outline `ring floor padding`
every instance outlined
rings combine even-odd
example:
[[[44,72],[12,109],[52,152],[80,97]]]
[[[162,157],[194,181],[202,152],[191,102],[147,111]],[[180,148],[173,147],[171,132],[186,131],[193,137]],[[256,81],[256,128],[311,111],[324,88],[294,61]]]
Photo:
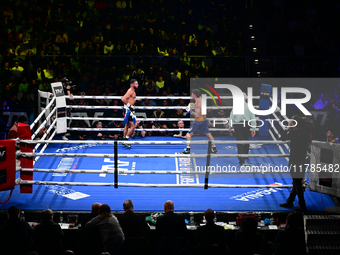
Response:
[[[290,209],[281,208],[278,203],[285,202],[291,190],[275,188],[275,184],[291,185],[292,180],[289,173],[250,174],[226,174],[210,175],[209,184],[272,184],[273,188],[211,188],[207,189],[188,187],[121,187],[117,189],[113,187],[85,186],[33,185],[33,194],[20,194],[18,185],[14,190],[11,198],[7,204],[0,205],[0,209],[7,209],[13,205],[17,205],[23,210],[42,210],[48,208],[55,210],[75,211],[90,210],[92,203],[97,202],[109,204],[113,211],[123,211],[123,202],[127,199],[133,200],[135,211],[162,211],[164,202],[171,199],[174,203],[177,211],[204,211],[208,208],[212,208],[217,211],[289,211]],[[120,170],[156,170],[176,170],[179,174],[131,174],[119,175],[119,183],[180,184],[204,184],[204,175],[188,174],[180,174],[184,170],[203,170],[207,160],[206,158],[120,158],[118,166]],[[40,157],[34,167],[51,169],[114,170],[113,158],[69,157]],[[39,173],[35,172],[32,180],[49,181],[76,182],[95,182],[114,183],[114,174],[81,174]],[[59,144],[50,144],[44,152],[49,153],[85,153],[114,154],[114,145],[89,144],[83,145],[61,143]],[[185,150],[185,145],[133,145],[130,150],[123,145],[118,145],[118,154],[174,154]],[[322,211],[326,208],[335,205],[330,196],[311,191],[306,188],[305,197],[308,211]],[[287,166],[287,160],[283,158],[250,158],[242,170],[253,166],[264,167]],[[281,154],[278,145],[265,145],[260,142],[270,138],[255,137],[251,140],[259,140],[258,144],[250,145],[250,154]],[[238,158],[211,158],[211,171],[223,171],[223,167],[229,167],[239,172]],[[237,154],[237,148],[235,144],[217,144],[219,154]],[[133,141],[179,141],[179,138],[167,137],[147,137],[131,139]],[[207,152],[207,145],[192,145],[191,154],[202,154]],[[0,196],[0,201],[6,201],[10,191],[1,191]],[[235,140],[235,137],[220,137],[216,140]],[[206,140],[206,137],[199,137],[194,140],[201,139]],[[297,205],[297,197],[294,204]]]

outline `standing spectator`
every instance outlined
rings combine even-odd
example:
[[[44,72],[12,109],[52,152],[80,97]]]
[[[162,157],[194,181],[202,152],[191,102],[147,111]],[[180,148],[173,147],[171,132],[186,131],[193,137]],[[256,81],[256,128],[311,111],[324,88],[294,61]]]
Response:
[[[227,254],[228,250],[225,230],[223,226],[219,226],[214,223],[215,215],[214,211],[211,209],[207,209],[204,214],[206,221],[206,225],[198,227],[196,233],[197,241],[198,245],[196,248],[198,254]]]
[[[59,224],[58,224],[53,221],[53,211],[50,209],[45,209],[42,213],[41,223],[36,226],[34,233],[34,244],[37,251],[39,255],[58,255],[62,252],[63,248],[63,244],[64,234]]]
[[[112,213],[110,208],[108,204],[103,204],[100,208],[100,214],[96,217],[91,220],[86,224],[86,228],[93,229],[98,227],[103,243],[103,247],[105,252],[110,252],[110,254],[119,254],[125,239],[124,234],[116,217]]]

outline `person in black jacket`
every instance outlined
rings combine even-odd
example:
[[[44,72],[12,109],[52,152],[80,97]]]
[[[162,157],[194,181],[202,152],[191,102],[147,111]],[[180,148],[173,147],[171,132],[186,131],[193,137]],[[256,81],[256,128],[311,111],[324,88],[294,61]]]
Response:
[[[178,214],[174,214],[174,203],[169,200],[165,202],[164,206],[164,210],[165,214],[161,216],[157,219],[156,226],[156,231],[157,235],[159,238],[164,237],[185,237],[186,235],[186,230],[187,232],[185,221],[183,216]]]
[[[226,244],[226,235],[225,230],[223,226],[219,226],[214,223],[215,214],[212,209],[207,209],[204,215],[207,222],[206,225],[197,228],[196,237],[198,245],[196,248],[197,254],[225,254],[228,252],[228,248]]]
[[[32,245],[33,229],[26,220],[21,220],[20,217],[21,212],[20,208],[16,206],[11,206],[8,211],[9,216],[9,220],[4,223],[4,228],[3,244],[7,244],[2,246],[1,254],[26,254],[33,249]]]
[[[134,206],[131,200],[129,199],[123,203],[123,208],[126,213],[119,215],[118,220],[123,231],[124,232],[125,240],[123,247],[123,254],[135,254],[139,253],[141,254],[148,253],[148,247],[149,241],[148,239],[150,235],[150,228],[144,219],[137,214],[134,213]]]
[[[304,231],[298,227],[297,221],[298,222],[296,213],[289,213],[286,219],[286,228],[277,233],[275,240],[276,247],[274,254],[277,255],[282,255],[286,254],[295,255],[306,255],[306,247],[305,242]]]
[[[281,207],[291,208],[295,210],[304,211],[306,210],[306,206],[304,196],[303,184],[302,183],[305,173],[305,166],[306,158],[307,154],[308,144],[310,140],[310,135],[305,128],[305,122],[303,118],[297,115],[294,115],[292,120],[290,120],[287,128],[281,132],[281,140],[285,141],[290,139],[290,150],[289,165],[290,173],[293,179],[293,187],[289,197],[285,203],[280,203]],[[293,203],[297,194],[299,201],[299,206],[294,207]]]
[[[86,215],[81,219],[82,235],[78,244],[78,249],[77,253],[85,255],[99,254],[102,250],[102,240],[99,232],[99,228],[93,229],[91,229],[85,228],[86,223],[88,222],[99,215],[100,208],[102,204],[97,202],[93,203],[91,209],[92,209],[90,213]]]
[[[171,254],[176,254],[183,250],[187,250],[191,247],[188,242],[185,237],[186,237],[187,231],[185,221],[183,216],[179,214],[174,214],[174,203],[169,200],[164,203],[164,210],[165,214],[157,218],[156,227],[156,235],[159,239],[156,245],[157,249],[156,254],[160,254],[164,255]]]
[[[125,212],[124,214],[119,216],[118,219],[122,229],[126,238],[133,237],[146,237],[148,236],[150,232],[150,228],[146,222],[146,221],[141,218],[136,214],[134,212],[134,206],[131,200],[129,199],[123,203],[123,208]]]
[[[53,212],[51,209],[47,209],[42,212],[42,220],[41,224],[37,225],[34,232],[34,244],[37,251],[39,255],[56,255],[61,253],[63,249],[63,244],[64,234],[59,224],[53,221]]]

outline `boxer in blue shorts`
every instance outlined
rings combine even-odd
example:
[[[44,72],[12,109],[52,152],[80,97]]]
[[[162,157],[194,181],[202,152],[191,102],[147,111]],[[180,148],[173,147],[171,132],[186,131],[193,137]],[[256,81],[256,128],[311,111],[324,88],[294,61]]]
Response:
[[[205,115],[201,115],[201,94],[200,90],[196,89],[193,89],[191,97],[195,100],[195,104],[191,103],[187,108],[186,110],[190,113],[191,113],[195,115],[195,120],[193,123],[188,135],[187,140],[190,141],[192,136],[197,135],[205,134],[209,139],[209,140],[213,141],[214,139],[209,130],[209,121],[207,120]],[[182,152],[180,153],[185,154],[190,154],[190,144],[187,144],[187,148]],[[215,144],[212,144],[212,148],[211,152],[213,153],[217,153],[217,150]]]
[[[134,109],[134,105],[136,100],[136,93],[135,89],[139,88],[138,87],[138,83],[137,80],[131,78],[130,83],[130,87],[126,93],[121,99],[124,104],[124,109],[125,113],[124,118],[124,125],[125,123],[123,134],[123,140],[128,140],[129,138],[133,133],[136,126],[136,118]],[[126,147],[131,148],[131,144],[124,144]],[[130,123],[130,128],[128,127],[128,123]]]

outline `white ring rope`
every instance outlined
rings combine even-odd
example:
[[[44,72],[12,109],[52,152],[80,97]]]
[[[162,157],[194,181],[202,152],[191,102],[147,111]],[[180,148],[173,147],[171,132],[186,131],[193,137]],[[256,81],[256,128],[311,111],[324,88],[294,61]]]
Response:
[[[133,154],[119,154],[117,158],[192,158],[206,158],[208,154],[137,154],[139,155]],[[95,154],[73,153],[27,153],[19,152],[18,155],[25,157],[43,156],[62,157],[88,157],[109,158],[115,158],[115,154]],[[217,158],[240,157],[257,157],[261,158],[270,157],[288,157],[290,154],[213,154],[209,156],[212,158]]]
[[[32,140],[34,140],[35,137],[39,132],[46,124],[47,122],[55,112],[56,112],[57,108],[54,108],[50,113],[45,120],[39,127],[32,136]]]
[[[42,112],[41,112],[30,126],[31,131],[34,127],[36,123],[38,123],[43,114],[49,109],[56,99],[54,96],[49,103]]]
[[[112,183],[95,183],[73,182],[63,182],[41,181],[26,181],[19,179],[17,179],[17,184],[24,184],[47,185],[53,185],[76,186],[113,186],[116,184]],[[205,186],[205,184],[189,184],[185,185],[179,184],[154,184],[132,183],[118,183],[118,186],[125,187],[199,187],[201,188]],[[208,187],[223,188],[291,188],[294,186],[290,185],[240,185],[218,184],[208,184]]]
[[[277,144],[277,145],[279,149],[282,154],[286,154],[285,153],[280,144]],[[273,134],[271,130],[269,130],[269,133],[273,140],[277,141],[277,140]],[[287,161],[289,161],[289,158],[286,158]]]
[[[52,140],[56,134],[57,131],[56,128],[50,137],[49,140]],[[45,150],[49,144],[47,143],[46,143],[41,150],[40,153],[44,153]],[[35,158],[33,164],[35,164],[38,160],[40,157],[41,156],[39,156]]]
[[[36,168],[32,169],[28,168],[22,168],[18,167],[16,171],[32,172],[36,172],[59,173],[86,173],[93,174],[91,173],[100,174],[113,174],[116,172],[113,170],[85,170],[63,169],[42,169]],[[118,170],[118,174],[170,174],[193,175],[206,175],[205,171],[196,172],[194,171],[190,171],[158,170]],[[290,173],[288,172],[272,172],[261,170],[261,168],[251,167],[249,171],[240,171],[242,170],[234,171],[223,171],[219,172],[215,171],[209,171],[209,174],[262,174],[285,173]]]
[[[202,140],[180,141],[130,141],[126,140],[128,141],[117,141],[119,145],[120,144],[150,145],[158,145],[171,144],[175,145],[184,144],[207,144],[210,142],[207,140]],[[116,142],[114,141],[106,141],[97,140],[99,141],[77,140],[70,140],[66,141],[60,140],[18,140],[18,142],[23,143],[30,143],[37,144],[35,143],[40,143],[67,144],[80,144],[78,143],[85,144],[113,144]],[[215,140],[211,143],[218,144],[260,144],[258,143],[265,144],[286,144],[290,142],[288,141],[266,141],[252,140],[236,141],[238,140],[228,141]]]
[[[124,131],[124,128],[99,128],[101,129],[95,128],[77,128],[73,127],[69,128],[68,126],[67,130],[74,131],[99,131],[97,132],[104,131]],[[185,128],[181,129],[175,128],[162,128],[149,128],[139,129],[137,128],[133,130],[136,131],[164,131],[190,131],[190,128]],[[224,128],[209,128],[210,131],[222,131],[229,132],[228,129]],[[257,128],[256,130],[258,130]]]
[[[52,123],[48,129],[39,141],[44,141],[45,139],[53,128],[54,128],[57,121],[57,119],[55,119]],[[40,147],[41,143],[37,143],[37,144],[33,150],[34,153],[39,147]]]
[[[65,96],[65,98],[72,99],[120,99],[124,96],[82,96],[74,95],[72,96]],[[155,96],[137,96],[137,98],[144,99],[156,99],[160,100],[169,99],[175,99],[173,100],[180,99],[192,99],[192,97],[188,96],[165,96],[161,97]],[[233,99],[233,96],[220,96],[221,99]],[[260,96],[254,96],[251,98],[256,99],[260,99]],[[212,98],[217,99],[218,99],[217,95]],[[212,99],[211,97],[207,97],[207,99]]]
[[[138,116],[137,115],[137,120],[150,121],[193,121],[195,120],[194,117],[188,118],[142,118]],[[114,121],[122,121],[125,119],[123,118],[114,118],[104,117],[100,118],[96,117],[66,117],[66,119],[71,120],[91,120]],[[208,120],[213,120],[226,121],[231,119],[229,118],[205,118]],[[237,124],[239,123],[235,123],[233,124]]]
[[[159,109],[168,110],[175,109],[173,110],[181,109],[185,109],[188,107],[186,106],[174,106],[170,107],[166,106],[135,106],[133,107],[137,110],[143,109],[141,110],[155,110]],[[123,106],[92,106],[72,105],[66,105],[66,108],[77,109],[119,109],[123,109]],[[210,109],[233,109],[233,106],[208,106],[205,108]],[[258,108],[257,104],[255,107],[256,108]]]

